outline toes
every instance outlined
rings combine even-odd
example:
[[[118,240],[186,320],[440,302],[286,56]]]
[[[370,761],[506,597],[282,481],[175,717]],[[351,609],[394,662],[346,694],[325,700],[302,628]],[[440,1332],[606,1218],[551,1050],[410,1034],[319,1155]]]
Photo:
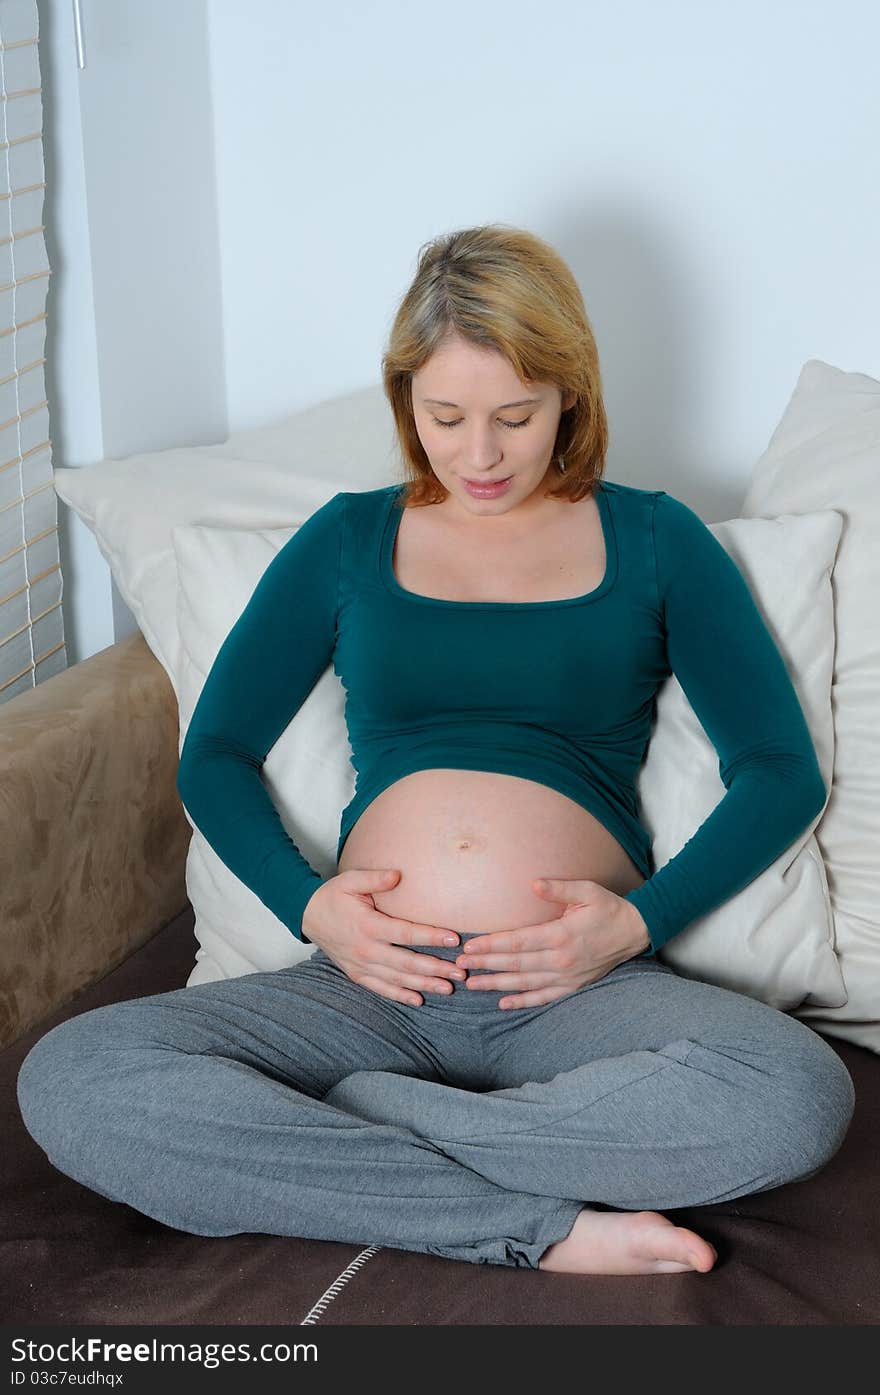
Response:
[[[664,1272],[700,1271],[705,1272],[712,1268],[717,1258],[714,1248],[690,1230],[677,1226],[668,1218],[659,1213],[649,1213],[651,1218],[650,1244],[656,1265]],[[678,1251],[677,1257],[673,1258],[670,1251]],[[647,1218],[644,1227],[648,1229]]]

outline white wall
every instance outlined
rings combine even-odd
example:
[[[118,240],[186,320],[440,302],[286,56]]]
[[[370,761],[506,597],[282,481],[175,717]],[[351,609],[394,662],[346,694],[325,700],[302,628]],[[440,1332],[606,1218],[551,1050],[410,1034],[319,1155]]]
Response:
[[[378,379],[383,342],[421,243],[442,230],[495,220],[528,227],[555,244],[577,274],[599,344],[611,429],[608,477],[681,495],[709,522],[737,513],[750,475],[809,357],[880,377],[878,243],[880,196],[878,170],[880,10],[872,0],[758,0],[580,3],[576,0],[445,0],[442,6],[377,0],[322,6],[297,0],[83,0],[90,68],[80,79],[95,315],[94,335],[105,455],[222,437]],[[93,459],[94,435],[82,434],[65,464]],[[79,394],[77,363],[62,359],[66,398]]]
[[[615,4],[560,0],[445,0],[442,6],[385,1],[324,6],[280,0],[208,0],[217,146],[218,189],[230,428],[239,429],[378,377],[383,337],[423,240],[454,227],[497,220],[527,227],[555,244],[577,274],[598,341],[611,425],[610,478],[680,493],[711,522],[739,509],[750,470],[769,439],[806,358],[819,357],[847,370],[880,373],[878,258],[880,179],[878,175],[880,8],[871,0],[727,0],[618,0]]]

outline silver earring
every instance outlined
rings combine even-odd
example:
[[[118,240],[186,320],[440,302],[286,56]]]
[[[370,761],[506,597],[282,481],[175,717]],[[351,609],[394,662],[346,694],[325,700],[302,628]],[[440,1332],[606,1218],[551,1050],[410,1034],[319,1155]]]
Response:
[[[558,466],[560,471],[564,472],[566,468],[564,457],[561,454],[558,458]]]

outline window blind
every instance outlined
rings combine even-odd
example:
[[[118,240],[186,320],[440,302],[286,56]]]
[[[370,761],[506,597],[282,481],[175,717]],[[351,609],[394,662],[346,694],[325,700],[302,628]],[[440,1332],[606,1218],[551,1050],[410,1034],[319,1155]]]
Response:
[[[36,0],[0,0],[0,277],[0,702],[6,701],[67,667],[61,603],[62,581],[45,378],[46,304],[50,273],[44,237],[43,212],[45,181],[43,157],[41,83],[38,46],[39,22]]]

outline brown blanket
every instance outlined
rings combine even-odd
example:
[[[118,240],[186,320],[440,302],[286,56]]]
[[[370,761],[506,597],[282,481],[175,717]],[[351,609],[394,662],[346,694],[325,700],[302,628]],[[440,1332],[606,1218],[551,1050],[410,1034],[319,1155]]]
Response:
[[[193,911],[187,910],[99,983],[0,1053],[0,1105],[5,1161],[0,1217],[0,1320],[7,1324],[295,1324],[316,1325],[708,1325],[876,1324],[880,1319],[880,1217],[877,1158],[880,1135],[880,1056],[828,1037],[856,1082],[857,1110],[842,1149],[816,1177],[732,1202],[664,1213],[704,1235],[718,1249],[719,1261],[712,1272],[641,1276],[572,1276],[490,1265],[473,1265],[400,1250],[250,1233],[227,1237],[204,1237],[176,1231],[129,1207],[104,1198],[58,1172],[23,1127],[14,1087],[21,1062],[33,1043],[59,1021],[96,1006],[182,987],[194,963]]]

